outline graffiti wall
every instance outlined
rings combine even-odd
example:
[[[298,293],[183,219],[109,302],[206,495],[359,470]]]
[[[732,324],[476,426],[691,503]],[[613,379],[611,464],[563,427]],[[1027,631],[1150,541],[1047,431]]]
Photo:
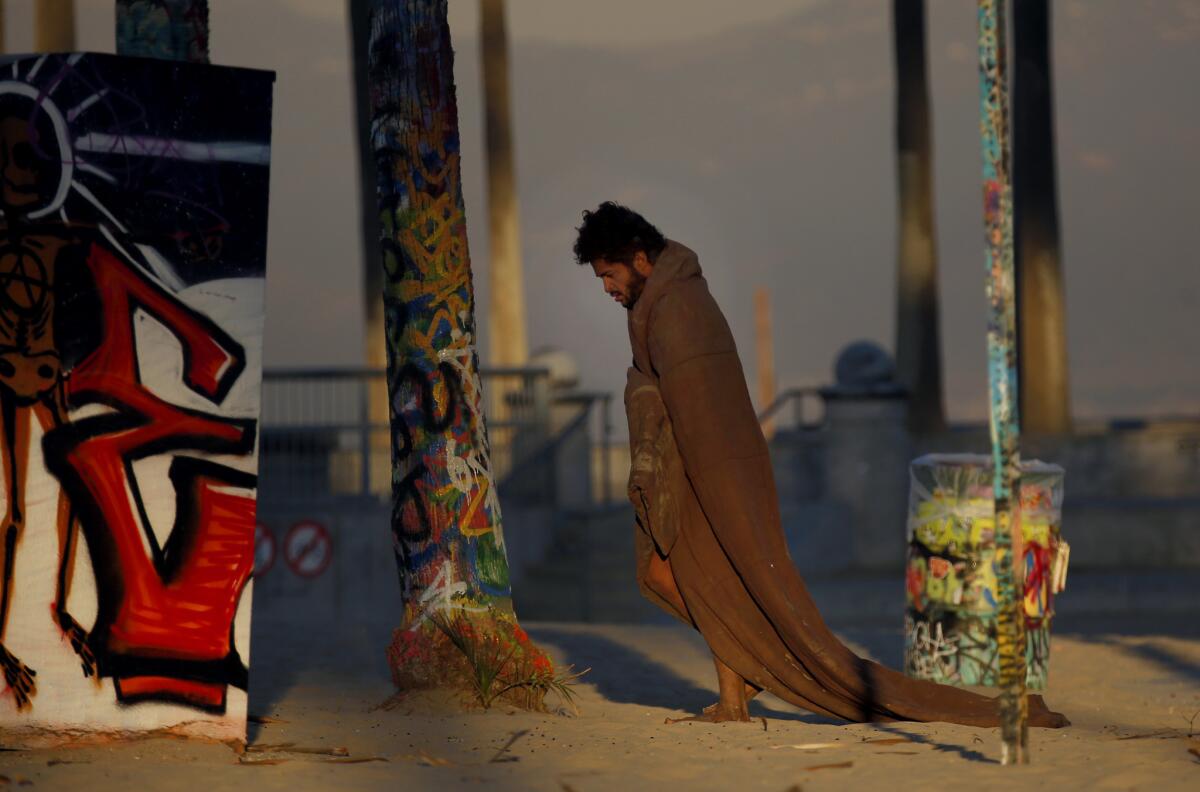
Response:
[[[254,535],[272,74],[262,72],[91,54],[5,57],[0,63],[0,457],[3,462],[3,586],[0,607],[0,664],[4,673],[0,726],[10,740],[53,741],[60,736],[170,729],[225,739],[244,739]]]
[[[948,684],[996,686],[998,682],[997,591],[993,473],[990,457],[967,455],[928,455],[912,464],[908,534],[906,636],[905,664],[908,675]],[[1013,548],[1024,561],[1024,611],[1026,623],[1027,687],[1042,691],[1047,684],[1054,595],[1065,582],[1066,545],[1060,535],[1064,472],[1059,466],[1027,461],[1021,465],[1020,508],[1022,546]]]

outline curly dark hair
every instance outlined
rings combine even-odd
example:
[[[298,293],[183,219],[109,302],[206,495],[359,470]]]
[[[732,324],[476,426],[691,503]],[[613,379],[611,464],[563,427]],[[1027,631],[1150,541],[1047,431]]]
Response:
[[[583,211],[583,224],[577,228],[578,236],[574,246],[574,253],[578,264],[587,264],[599,259],[630,264],[638,251],[643,252],[652,264],[666,245],[666,239],[659,230],[638,213],[617,203],[609,201],[603,203],[594,211]]]

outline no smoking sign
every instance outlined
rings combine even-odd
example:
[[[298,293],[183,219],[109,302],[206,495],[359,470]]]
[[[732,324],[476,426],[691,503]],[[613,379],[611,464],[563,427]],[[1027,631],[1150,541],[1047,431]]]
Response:
[[[331,537],[324,526],[314,521],[302,521],[292,526],[284,541],[284,558],[287,565],[296,575],[306,578],[315,578],[322,574],[328,567],[332,559],[333,551]]]

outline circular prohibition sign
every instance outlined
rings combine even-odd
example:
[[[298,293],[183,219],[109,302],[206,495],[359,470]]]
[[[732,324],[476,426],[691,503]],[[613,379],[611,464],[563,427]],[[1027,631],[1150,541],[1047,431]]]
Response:
[[[322,574],[328,567],[332,560],[333,550],[331,537],[324,526],[314,521],[308,520],[295,523],[288,532],[284,541],[284,558],[289,568],[300,577],[314,578]]]
[[[265,574],[273,565],[276,555],[276,541],[273,532],[265,525],[257,522],[255,533],[255,551],[252,575],[257,578]]]

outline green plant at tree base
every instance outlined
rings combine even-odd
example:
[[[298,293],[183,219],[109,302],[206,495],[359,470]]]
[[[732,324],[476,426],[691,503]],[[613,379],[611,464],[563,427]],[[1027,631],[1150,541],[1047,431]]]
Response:
[[[435,629],[396,629],[388,654],[394,681],[401,690],[440,688],[459,688],[469,690],[478,704],[486,711],[499,699],[533,711],[547,711],[544,700],[547,693],[554,692],[565,706],[578,713],[573,686],[589,669],[573,673],[573,666],[558,670],[546,653],[531,642],[528,635],[507,612],[490,607],[476,614],[460,609],[426,614],[426,622]]]

